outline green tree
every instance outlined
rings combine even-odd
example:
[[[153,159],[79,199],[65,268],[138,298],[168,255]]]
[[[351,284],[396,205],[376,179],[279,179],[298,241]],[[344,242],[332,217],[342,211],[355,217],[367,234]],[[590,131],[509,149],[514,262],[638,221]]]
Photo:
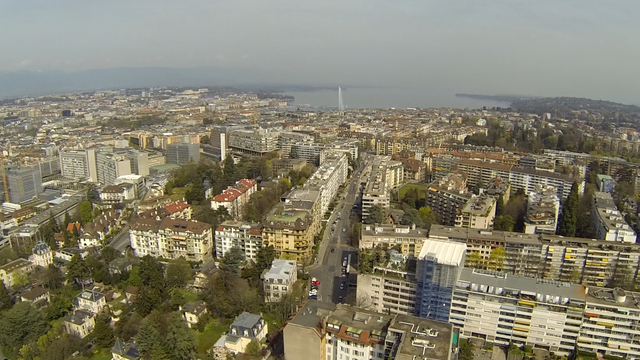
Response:
[[[87,200],[88,201],[83,201],[80,205],[79,209],[81,217],[82,224],[85,224],[90,222],[93,221],[93,216],[92,214],[93,210],[91,202]]]
[[[494,227],[493,225],[494,230],[511,231],[513,231],[515,224],[515,220],[510,216],[512,215],[501,215],[496,217],[494,223]]]
[[[298,157],[298,153],[295,147],[293,145],[290,150],[289,157],[291,159],[297,159]]]
[[[42,314],[28,302],[21,302],[16,304],[10,309],[2,313],[0,317],[0,344],[7,347],[17,350],[23,345],[35,341],[47,332],[49,327]]]
[[[51,302],[51,304],[47,307],[45,312],[47,321],[52,321],[60,318],[68,314],[74,305],[71,302],[71,301],[61,296],[55,296]]]
[[[461,360],[474,360],[474,344],[471,342],[467,340],[468,341],[461,342],[460,346],[458,359]]]
[[[91,184],[88,189],[87,194],[87,199],[93,204],[101,203],[100,202],[100,198],[99,193],[95,185]]]
[[[122,256],[122,254],[117,250],[110,246],[105,246],[101,251],[100,253],[103,259],[108,263]]]
[[[186,191],[185,196],[185,200],[190,204],[198,204],[202,203],[205,199],[204,193],[205,191],[203,181],[198,181],[197,179],[193,181],[190,189]]]
[[[143,358],[147,359],[151,358],[152,352],[155,344],[159,343],[160,337],[158,332],[147,318],[141,322],[138,333],[136,338],[136,342],[138,346],[139,351]]]
[[[160,342],[156,342],[153,346],[150,355],[149,359],[154,360],[172,360],[172,359],[165,348],[165,346]]]
[[[262,355],[262,349],[261,345],[258,340],[254,339],[252,339],[247,345],[245,349],[245,352],[247,355],[257,357]]]
[[[223,162],[223,174],[222,181],[225,187],[234,184],[238,180],[236,177],[236,166],[232,156],[227,156]]]
[[[90,271],[85,262],[80,255],[76,253],[72,257],[70,261],[67,266],[67,271],[65,276],[68,281],[75,281],[82,282],[90,278]]]
[[[505,207],[504,198],[502,194],[500,194],[500,195],[496,201],[496,217],[504,214]]]
[[[430,228],[431,225],[437,223],[435,215],[431,207],[425,206],[421,207],[420,207],[418,211],[419,215],[423,222],[425,227]]]
[[[114,332],[110,325],[110,317],[107,315],[98,315],[95,320],[95,324],[94,328],[92,332],[92,337],[94,340],[94,344],[103,349],[110,349],[113,345],[115,341]]]
[[[181,288],[186,286],[189,280],[191,280],[193,276],[193,272],[189,263],[185,260],[183,258],[171,261],[167,267],[165,274],[165,281],[167,289]]]
[[[219,267],[220,270],[234,274],[238,276],[241,274],[241,268],[244,263],[245,259],[244,253],[240,247],[233,247],[227,251],[220,262]]]
[[[18,254],[10,247],[3,247],[5,248],[0,249],[0,266],[5,265],[5,264],[14,260],[18,259]]]
[[[363,218],[363,223],[368,224],[381,224],[385,223],[386,217],[386,215],[384,209],[378,205],[374,205],[369,209],[369,213],[368,215],[364,220]]]
[[[488,269],[497,271],[502,270],[504,264],[505,256],[505,249],[500,247],[498,247],[493,249],[492,248],[489,258],[487,266]]]
[[[575,236],[576,230],[579,201],[578,188],[579,186],[577,182],[574,182],[568,197],[563,204],[558,226],[558,234],[564,236],[572,237]]]
[[[165,297],[164,271],[162,266],[157,260],[147,254],[141,260],[139,266],[140,280],[140,284],[138,296],[136,300],[136,310],[140,315],[145,316],[149,314],[158,304],[162,303]]]
[[[12,303],[11,298],[5,285],[3,281],[0,280],[0,311],[9,309],[12,307]]]
[[[179,312],[173,312],[169,317],[166,336],[164,339],[165,348],[170,359],[187,360],[196,359],[196,339],[194,334],[184,321]]]

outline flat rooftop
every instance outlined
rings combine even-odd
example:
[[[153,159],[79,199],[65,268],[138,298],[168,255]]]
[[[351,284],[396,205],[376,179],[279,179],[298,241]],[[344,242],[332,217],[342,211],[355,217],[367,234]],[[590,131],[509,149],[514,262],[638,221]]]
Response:
[[[394,320],[390,323],[389,330],[391,331],[404,333],[401,339],[396,353],[394,359],[399,360],[421,360],[425,359],[442,360],[446,360],[450,359],[452,343],[453,329],[452,324],[424,319],[412,316],[402,315],[396,315]],[[427,340],[430,346],[423,346]],[[433,348],[428,348],[432,346],[436,346]]]

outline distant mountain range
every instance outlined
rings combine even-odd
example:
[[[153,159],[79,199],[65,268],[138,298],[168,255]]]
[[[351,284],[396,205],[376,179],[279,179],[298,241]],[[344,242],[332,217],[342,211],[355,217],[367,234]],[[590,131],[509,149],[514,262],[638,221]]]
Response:
[[[283,77],[273,72],[268,72],[260,69],[244,68],[217,68],[213,67],[181,68],[143,67],[145,68],[121,68],[88,70],[75,72],[51,71],[34,71],[0,72],[0,98],[43,95],[59,93],[108,89],[133,88],[166,86],[179,87],[186,87],[232,85],[257,85],[274,86],[282,81]]]

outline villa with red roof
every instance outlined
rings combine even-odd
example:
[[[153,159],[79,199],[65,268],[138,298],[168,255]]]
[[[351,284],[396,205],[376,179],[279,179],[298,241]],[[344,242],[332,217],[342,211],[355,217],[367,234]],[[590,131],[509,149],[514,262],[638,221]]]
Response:
[[[240,219],[243,213],[244,207],[249,200],[250,196],[257,191],[257,183],[255,180],[247,179],[241,179],[233,186],[229,187],[220,194],[213,197],[211,201],[211,208],[215,210],[221,206],[225,207],[232,218],[236,220]]]
[[[167,211],[169,213],[169,217],[176,219],[190,220],[192,216],[192,209],[189,204],[182,202],[176,202],[169,204],[164,207]]]

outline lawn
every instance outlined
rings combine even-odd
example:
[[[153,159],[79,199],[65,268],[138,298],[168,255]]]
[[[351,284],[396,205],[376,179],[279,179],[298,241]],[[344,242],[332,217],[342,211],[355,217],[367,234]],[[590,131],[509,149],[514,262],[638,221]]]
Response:
[[[222,334],[228,330],[228,325],[219,323],[215,318],[209,322],[204,332],[197,334],[197,350],[198,354],[206,354],[209,349],[213,347],[216,342],[222,335]]]
[[[183,289],[179,289],[181,290],[178,290],[183,297],[184,297],[185,301],[189,302],[193,302],[199,300],[199,299],[198,295],[188,290]]]
[[[112,354],[110,350],[111,349],[103,349],[97,353],[96,353],[89,359],[94,360],[111,360],[112,358]]]
[[[172,194],[170,197],[172,201],[179,201],[183,199],[187,190],[189,190],[189,187],[187,186],[181,188],[177,187],[172,190]]]
[[[399,199],[403,199],[407,191],[411,189],[416,189],[418,192],[418,197],[419,199],[423,199],[426,197],[426,193],[427,185],[419,184],[407,184],[405,185],[399,189]]]

